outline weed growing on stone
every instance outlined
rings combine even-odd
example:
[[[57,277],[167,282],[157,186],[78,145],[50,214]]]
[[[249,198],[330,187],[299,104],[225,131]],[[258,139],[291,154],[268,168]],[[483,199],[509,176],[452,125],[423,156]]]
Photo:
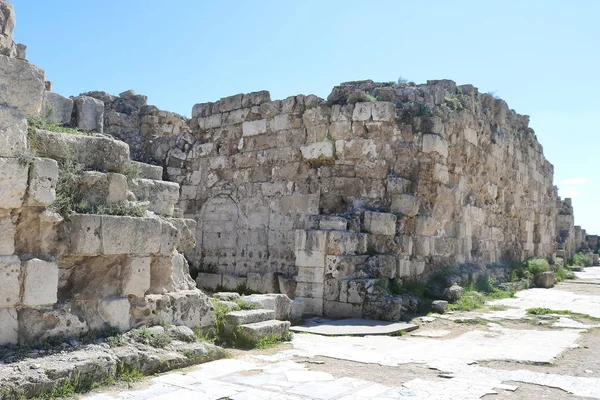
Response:
[[[576,279],[576,277],[574,273],[570,270],[564,267],[560,267],[555,270],[555,275],[557,282],[561,282],[568,279]]]
[[[578,266],[585,267],[589,265],[589,258],[583,253],[579,252],[574,254],[569,264],[574,266]]]
[[[259,349],[265,349],[270,348],[282,342],[290,341],[292,338],[292,333],[288,332],[285,336],[268,335],[260,339],[254,343],[254,348]]]
[[[361,91],[357,91],[348,96],[347,103],[350,104],[354,104],[360,102],[376,102],[377,98],[365,92]]]
[[[573,312],[569,310],[555,310],[547,308],[531,308],[526,310],[528,315],[537,315],[535,316],[544,315],[549,315],[553,314],[571,316],[569,317],[585,319],[596,321],[600,321],[600,317],[595,317],[588,314],[583,313],[579,313]]]
[[[131,334],[132,338],[136,341],[157,348],[163,348],[170,344],[172,341],[171,337],[165,332],[152,331],[145,326],[144,326],[139,329],[135,331]]]
[[[455,323],[462,324],[482,325],[487,325],[488,323],[489,322],[481,318],[477,317],[478,318],[473,318],[455,319],[454,321]]]
[[[499,305],[493,305],[489,307],[491,311],[504,311],[508,309],[508,307],[507,306]]]
[[[132,163],[127,163],[125,164],[119,168],[118,173],[120,173],[126,176],[128,180],[137,179],[140,177],[140,166]]]
[[[248,302],[242,299],[239,299],[234,301],[236,305],[234,308],[234,311],[248,310],[252,310],[260,308],[259,307],[259,306],[253,303]]]

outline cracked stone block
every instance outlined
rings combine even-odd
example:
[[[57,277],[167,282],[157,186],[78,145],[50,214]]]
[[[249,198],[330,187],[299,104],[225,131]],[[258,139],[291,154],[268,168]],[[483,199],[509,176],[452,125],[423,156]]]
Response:
[[[394,236],[396,232],[396,223],[397,219],[396,215],[388,213],[384,213],[365,211],[364,216],[364,226],[366,231],[370,233],[383,235]]]
[[[16,157],[27,152],[27,131],[28,125],[25,114],[21,111],[15,108],[4,105],[0,105],[0,156],[12,157]]]
[[[131,327],[130,322],[130,301],[126,298],[111,298],[100,301],[98,308],[98,310],[100,317],[106,325],[116,328],[121,331],[125,331]]]
[[[151,266],[151,274],[150,293],[152,294],[172,292],[180,290],[188,290],[197,287],[189,274],[189,266],[185,257],[181,254],[175,251],[171,256],[165,257],[156,256],[152,257]]]
[[[150,203],[149,210],[161,215],[169,216],[173,215],[175,206],[179,199],[179,184],[172,182],[143,179],[134,179],[129,182],[129,189],[135,194],[137,201],[149,201]]]
[[[13,345],[18,343],[18,339],[19,327],[17,310],[14,308],[0,308],[0,346],[9,345]]]
[[[29,172],[29,165],[25,163],[21,163],[18,159],[10,158],[0,158],[0,209],[9,209],[20,208],[23,203],[27,189]]]
[[[28,306],[36,306],[53,304],[57,302],[57,298],[59,274],[57,263],[52,262],[48,262],[38,259],[34,259],[23,262],[22,270],[23,294],[22,304]]]
[[[45,85],[45,72],[32,64],[26,61],[0,55],[0,82],[2,82],[2,90],[0,90],[0,104],[4,104],[22,111],[29,115],[36,115],[41,109],[44,95]]]
[[[22,345],[33,345],[51,337],[77,338],[89,332],[89,327],[83,316],[73,313],[68,304],[64,304],[57,308],[24,308],[19,311],[18,319],[20,328],[19,335],[19,343]]]
[[[20,290],[21,260],[16,256],[2,256],[0,259],[0,308],[9,307],[13,307],[19,303],[20,299]]]
[[[448,143],[441,137],[437,135],[433,134],[423,134],[423,140],[422,151],[425,153],[429,153],[436,152],[445,158],[448,157]]]
[[[417,197],[409,194],[401,194],[397,195],[393,195],[392,198],[391,211],[400,213],[408,217],[413,217],[417,215],[419,211],[419,203]]]
[[[302,155],[305,160],[326,160],[334,158],[334,146],[333,142],[329,140],[324,140],[326,141],[319,142],[304,146],[300,148]]]
[[[242,132],[243,137],[254,136],[266,133],[267,131],[267,119],[260,119],[262,120],[248,121],[243,122],[242,127]]]
[[[104,117],[104,103],[100,100],[87,96],[79,96],[74,98],[74,101],[77,118],[77,127],[82,130],[88,132],[96,132],[103,133]]]
[[[14,254],[15,248],[15,243],[16,227],[14,223],[10,214],[0,216],[0,256],[9,256]]]
[[[31,164],[29,172],[29,186],[27,196],[25,202],[25,206],[49,206],[55,201],[56,197],[55,189],[58,178],[58,164],[55,160],[46,158],[35,158]]]
[[[57,93],[46,91],[45,94],[45,103],[51,105],[53,113],[51,117],[56,124],[61,125],[65,125],[70,124],[74,106],[74,101]]]
[[[101,216],[102,229],[101,232],[103,254],[111,255],[122,254],[132,254],[147,255],[161,252],[161,245],[163,239],[161,221],[156,218],[141,218],[118,216]]]
[[[360,233],[343,231],[328,231],[327,240],[326,252],[328,255],[351,254],[361,254],[367,252],[367,238],[368,234],[364,233]]]

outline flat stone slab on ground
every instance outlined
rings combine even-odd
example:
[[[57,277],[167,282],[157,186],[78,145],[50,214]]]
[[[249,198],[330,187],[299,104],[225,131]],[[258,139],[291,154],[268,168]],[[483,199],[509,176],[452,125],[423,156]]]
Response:
[[[432,338],[438,338],[443,337],[448,335],[452,332],[448,330],[420,330],[416,332],[411,334],[411,336],[421,337]]]
[[[408,332],[419,328],[417,325],[403,322],[390,322],[356,318],[345,319],[341,320],[332,320],[321,318],[313,318],[306,324],[302,326],[294,326],[289,329],[294,332],[302,332],[327,336],[350,335],[389,335],[401,331]]]

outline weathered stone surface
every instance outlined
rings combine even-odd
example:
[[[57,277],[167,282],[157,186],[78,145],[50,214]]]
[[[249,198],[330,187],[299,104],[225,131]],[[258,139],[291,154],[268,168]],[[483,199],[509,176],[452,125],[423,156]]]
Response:
[[[0,55],[0,105],[6,105],[13,107],[22,111],[29,115],[37,114],[41,109],[43,100],[45,85],[45,75],[44,71],[31,64],[26,61]]]
[[[20,290],[21,262],[17,256],[2,256],[0,259],[0,275],[2,278],[0,281],[0,293],[3,293],[0,297],[0,308],[9,307],[13,307],[20,302]]]
[[[15,248],[15,243],[16,227],[10,214],[6,214],[0,213],[0,256],[9,256],[14,254]]]
[[[97,132],[102,133],[104,124],[104,104],[102,101],[92,97],[86,96],[79,96],[74,98],[74,102],[77,119],[77,127],[82,130],[88,132]]]
[[[17,310],[14,308],[0,308],[0,346],[9,345],[18,343],[19,333],[19,327]]]
[[[388,321],[399,321],[402,316],[402,305],[403,303],[402,298],[384,295],[366,295],[363,307],[363,314],[364,318]]]
[[[423,152],[426,153],[436,152],[440,155],[444,157],[448,157],[448,145],[446,141],[438,135],[432,134],[424,134],[423,137]]]
[[[247,282],[247,281],[246,277],[243,277],[231,275],[223,275],[223,288],[227,290],[235,291],[239,288],[237,287],[245,286]]]
[[[417,215],[419,210],[419,205],[417,197],[409,194],[401,194],[399,195],[394,195],[392,198],[391,210],[394,212],[398,212],[408,217],[413,217]]]
[[[27,188],[28,180],[29,165],[21,162],[17,159],[11,158],[4,158],[0,157],[0,208],[7,209],[20,208],[23,203]]]
[[[161,220],[154,218],[143,218],[111,216],[102,216],[101,219],[102,228],[101,233],[103,254],[137,254],[144,255],[153,254],[161,252],[162,231]]]
[[[47,91],[44,93],[45,97],[45,103],[51,107],[52,112],[51,117],[55,123],[61,125],[65,125],[70,124],[73,112],[74,104],[73,100],[65,97],[53,92]]]
[[[27,121],[23,112],[15,108],[4,105],[0,105],[0,156],[15,157],[25,154],[27,150]]]
[[[223,282],[223,275],[219,274],[199,272],[196,281],[197,287],[202,289],[207,288],[205,289],[215,290],[218,286],[222,286]]]
[[[127,265],[123,266],[122,274],[121,293],[122,296],[128,296],[143,297],[150,288],[151,286],[151,257],[132,257]]]
[[[304,313],[305,304],[304,301],[300,300],[292,300],[290,306],[290,321],[294,322],[299,321],[301,320]]]
[[[160,181],[145,179],[134,179],[129,182],[129,187],[136,197],[137,201],[149,201],[150,203],[149,209],[157,214],[168,216],[173,215],[175,205],[179,199],[179,184],[172,182]]]
[[[252,310],[247,310],[235,311],[228,313],[225,317],[226,330],[232,331],[240,325],[253,323],[267,321],[275,319],[275,313],[273,310],[259,309]]]
[[[30,206],[50,206],[55,200],[56,196],[55,189],[58,178],[58,164],[55,160],[44,158],[35,158],[30,166],[29,173],[29,183],[27,195],[25,201],[25,205]]]
[[[163,167],[144,163],[132,160],[130,163],[133,167],[139,170],[139,177],[143,179],[158,180],[162,180],[163,174]]]
[[[454,283],[451,287],[445,289],[444,291],[444,295],[447,300],[451,302],[453,302],[457,301],[464,292],[464,289],[460,286],[458,284]]]
[[[368,211],[364,213],[364,222],[365,230],[370,233],[383,235],[394,236],[396,232],[396,222],[397,218],[396,215],[387,213],[371,212]]]
[[[83,164],[86,168],[94,170],[114,172],[119,172],[129,161],[129,147],[126,143],[105,137],[96,136],[79,135],[39,130],[37,132],[38,151],[40,155],[56,159],[71,159],[76,162]]]
[[[554,286],[556,279],[553,271],[546,271],[541,273],[535,277],[535,284],[537,287],[544,288],[551,288]]]
[[[314,160],[325,160],[332,159],[334,155],[334,143],[326,139],[325,141],[314,143],[300,148],[302,155],[304,159],[309,161]]]
[[[196,287],[195,283],[191,278],[189,274],[189,267],[187,261],[183,255],[175,251],[170,257],[153,257],[151,264],[151,278],[150,293],[154,294],[172,292],[192,289]]]
[[[57,302],[57,298],[59,275],[57,264],[53,262],[48,262],[38,259],[34,259],[23,262],[22,269],[23,295],[22,304],[26,306],[33,306],[50,305]]]
[[[99,316],[103,324],[96,322],[99,325],[91,324],[92,327],[98,326],[101,327],[104,325],[116,328],[121,331],[125,331],[131,327],[130,322],[130,304],[128,298],[108,298],[110,299],[101,300],[98,307]]]
[[[272,336],[278,338],[284,337],[285,334],[289,331],[290,323],[289,321],[283,321],[271,320],[269,321],[259,322],[240,326],[242,335],[252,341],[257,341],[266,336]]]
[[[431,305],[431,311],[436,313],[443,314],[446,310],[448,306],[448,302],[444,300],[434,300]]]

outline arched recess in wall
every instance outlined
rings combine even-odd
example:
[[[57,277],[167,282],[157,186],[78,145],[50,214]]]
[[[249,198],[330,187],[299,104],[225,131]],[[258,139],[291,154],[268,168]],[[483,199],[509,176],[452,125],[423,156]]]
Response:
[[[229,195],[220,195],[211,198],[203,205],[201,213],[202,238],[201,241],[201,263],[206,267],[211,267],[216,266],[219,273],[233,273],[235,269],[235,264],[237,253],[239,209],[238,204]]]

